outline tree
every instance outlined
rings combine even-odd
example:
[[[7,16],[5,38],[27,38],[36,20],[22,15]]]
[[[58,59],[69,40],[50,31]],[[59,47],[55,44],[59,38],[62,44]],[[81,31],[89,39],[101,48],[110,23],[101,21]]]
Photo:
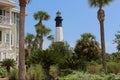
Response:
[[[117,34],[115,34],[116,39],[115,37],[114,43],[118,44],[117,45],[117,49],[119,53],[120,49],[120,31],[118,31]]]
[[[72,51],[68,43],[67,42],[63,43],[65,42],[54,42],[49,46],[49,50],[53,50],[57,52],[63,56],[63,57],[67,57],[72,54]]]
[[[47,38],[47,39],[52,41],[53,43],[54,41],[54,36],[53,35],[49,35]]]
[[[46,79],[44,80],[51,80],[51,77],[49,73],[50,67],[51,65],[56,64],[62,63],[63,59],[62,56],[55,51],[53,50],[45,50],[35,49],[37,50],[33,51],[33,53],[30,58],[30,62],[33,64],[41,64],[44,70],[46,75]]]
[[[101,53],[102,57],[102,62],[105,73],[107,73],[106,64],[106,59],[105,50],[105,46],[104,33],[104,21],[105,13],[103,9],[102,8],[106,5],[107,5],[114,0],[89,0],[89,3],[91,7],[94,6],[94,7],[98,7],[99,9],[97,13],[97,17],[99,21],[100,25],[101,41],[101,45],[102,53],[101,51],[102,55]]]
[[[39,47],[42,51],[43,40],[44,41],[43,37],[47,36],[51,31],[51,29],[47,28],[43,25],[39,24],[41,25],[37,25],[36,28],[37,36],[36,36],[39,40]]]
[[[20,15],[18,16],[20,16],[19,25],[20,29],[19,27],[19,67],[18,65],[19,69],[19,72],[18,75],[19,73],[18,78],[20,80],[25,80],[25,59],[24,46],[24,30],[25,16],[25,12],[26,4],[29,3],[30,0],[19,0],[20,11]]]
[[[75,46],[75,49],[74,50],[76,54],[77,54],[80,59],[87,60],[87,61],[96,60],[99,58],[100,50],[99,43],[96,41],[95,36],[91,35],[93,34],[87,33],[85,33],[81,35],[81,37],[77,42]]]
[[[39,22],[35,25],[39,25],[43,23],[42,22],[44,19],[46,21],[50,19],[49,13],[48,15],[46,12],[42,11],[38,11],[38,12],[34,14],[34,18],[35,20],[39,20]]]
[[[29,33],[28,32],[25,38],[25,42],[27,46],[28,55],[29,57],[31,53],[31,49],[33,45],[34,35]]]
[[[39,46],[42,51],[43,40],[43,37],[49,34],[51,31],[50,29],[45,27],[45,25],[43,25],[42,21],[45,20],[46,21],[50,19],[50,17],[46,12],[42,11],[38,11],[38,12],[34,14],[34,18],[35,20],[39,20],[39,22],[35,25],[37,34],[37,38],[38,37],[40,41],[39,42]]]
[[[6,69],[9,74],[10,71],[11,66],[12,68],[15,67],[16,63],[14,59],[5,59],[1,62],[1,66],[2,66],[6,67]]]

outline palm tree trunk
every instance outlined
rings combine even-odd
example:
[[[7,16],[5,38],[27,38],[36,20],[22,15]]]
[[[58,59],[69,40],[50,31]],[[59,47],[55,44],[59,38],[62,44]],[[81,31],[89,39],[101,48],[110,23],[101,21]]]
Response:
[[[10,72],[10,66],[7,66],[6,69],[9,74]]]
[[[106,57],[105,50],[105,46],[104,33],[104,19],[105,13],[104,15],[104,10],[102,10],[101,7],[98,11],[98,19],[100,23],[100,28],[101,42],[101,48],[102,62],[105,74],[106,72],[107,74],[106,61]]]
[[[43,42],[43,37],[41,37],[40,40],[40,50],[42,50]]]
[[[19,65],[18,68],[19,66],[18,80],[25,80],[25,59],[24,46],[24,28],[25,14],[26,0],[19,0],[20,6],[20,15],[19,28],[20,26],[19,31]]]
[[[105,46],[104,33],[104,27],[103,22],[100,22],[100,27],[101,39],[101,46],[102,52],[101,50],[102,55],[101,53],[102,57],[102,62],[105,73],[107,73],[106,64],[106,59]]]
[[[43,66],[44,71],[46,76],[45,79],[46,80],[55,80],[54,77],[52,77],[49,73],[50,69],[50,65],[47,65]]]

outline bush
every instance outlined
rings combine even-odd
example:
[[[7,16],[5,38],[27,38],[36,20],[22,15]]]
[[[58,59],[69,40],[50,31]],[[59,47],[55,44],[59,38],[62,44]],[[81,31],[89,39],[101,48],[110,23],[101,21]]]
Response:
[[[78,72],[74,71],[73,73],[63,77],[61,77],[57,80],[119,80],[120,79],[120,75],[111,74],[107,75],[106,75],[103,73],[99,75],[86,73],[82,72]]]
[[[1,67],[0,68],[0,78],[3,78],[7,76],[7,72],[6,69],[5,69]]]
[[[109,62],[107,66],[107,69],[108,73],[116,73],[114,74],[120,73],[120,63],[113,62]]]
[[[41,65],[33,65],[35,66],[31,66],[26,73],[26,80],[44,80],[45,76],[42,68]]]
[[[70,69],[62,69],[60,75],[61,76],[65,76],[72,73],[72,70]]]
[[[16,69],[12,69],[9,74],[9,80],[18,80],[18,70]]]
[[[91,65],[87,66],[87,71],[92,74],[97,74],[101,72],[100,69],[101,71],[102,66],[100,65]]]
[[[50,67],[50,75],[54,77],[55,80],[59,75],[60,77],[60,71],[58,67],[59,66],[54,66],[56,65]]]

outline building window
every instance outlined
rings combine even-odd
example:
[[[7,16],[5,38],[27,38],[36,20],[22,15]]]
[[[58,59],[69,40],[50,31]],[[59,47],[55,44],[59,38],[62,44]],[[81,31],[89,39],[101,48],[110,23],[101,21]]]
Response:
[[[1,52],[0,54],[0,62],[1,60]]]
[[[2,10],[0,10],[0,15],[2,15]]]
[[[13,45],[13,35],[11,33],[11,45]]]
[[[6,37],[6,43],[9,43],[9,36],[10,36],[7,32]]]
[[[2,41],[2,32],[0,30],[0,41]]]

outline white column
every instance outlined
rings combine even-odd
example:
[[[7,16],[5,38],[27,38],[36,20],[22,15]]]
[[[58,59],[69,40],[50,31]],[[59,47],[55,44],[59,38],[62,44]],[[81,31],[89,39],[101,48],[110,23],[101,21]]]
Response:
[[[9,16],[10,20],[10,26],[12,23],[12,12],[10,7],[10,16],[9,14],[10,18]]]
[[[9,39],[10,41],[9,40],[10,49],[11,51],[11,34],[12,36],[11,31],[10,29]]]

